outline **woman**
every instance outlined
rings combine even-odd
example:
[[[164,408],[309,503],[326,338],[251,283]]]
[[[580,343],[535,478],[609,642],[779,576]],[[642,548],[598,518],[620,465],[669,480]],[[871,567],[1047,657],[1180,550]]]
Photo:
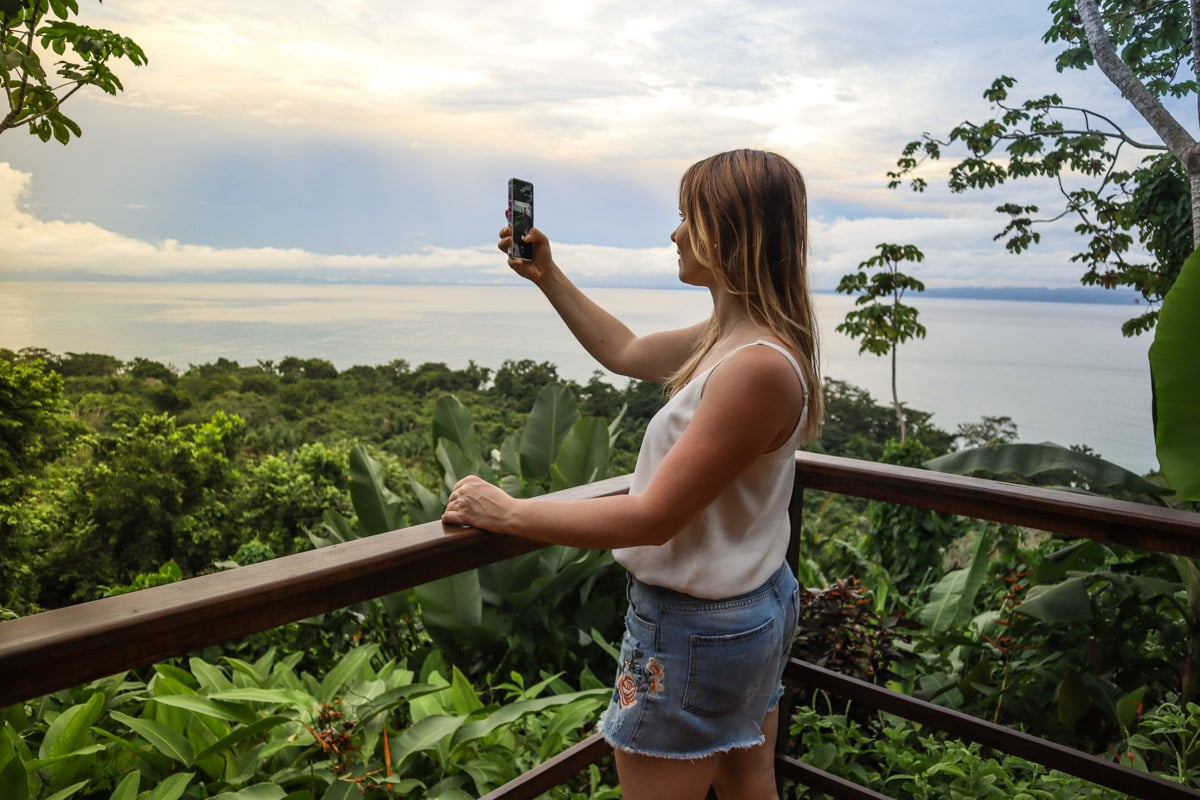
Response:
[[[709,321],[691,327],[638,336],[575,288],[554,262],[548,238],[535,228],[525,239],[535,245],[532,261],[509,259],[509,266],[540,288],[582,345],[611,372],[666,383],[672,396],[647,427],[629,494],[569,503],[518,499],[475,477],[464,478],[452,491],[443,521],[569,546],[614,549],[614,558],[630,572],[629,606],[614,696],[598,727],[613,747],[624,798],[703,798],[711,785],[722,799],[776,797],[773,760],[782,672],[796,624],[797,584],[784,562],[789,530],[787,508],[793,484],[795,448],[818,432],[822,411],[815,322],[807,282],[806,190],[800,172],[781,155],[740,149],[706,158],[686,170],[680,185],[681,222],[671,236],[678,249],[680,281],[710,289],[714,308]],[[511,228],[501,229],[499,249],[509,251]]]

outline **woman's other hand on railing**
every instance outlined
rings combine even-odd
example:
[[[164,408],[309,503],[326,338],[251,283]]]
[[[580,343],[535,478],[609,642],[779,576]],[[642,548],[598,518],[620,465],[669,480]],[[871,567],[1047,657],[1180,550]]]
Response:
[[[476,476],[469,476],[457,482],[450,494],[446,509],[442,516],[442,522],[447,525],[478,528],[493,531],[504,531],[506,518],[516,501],[501,489]]]

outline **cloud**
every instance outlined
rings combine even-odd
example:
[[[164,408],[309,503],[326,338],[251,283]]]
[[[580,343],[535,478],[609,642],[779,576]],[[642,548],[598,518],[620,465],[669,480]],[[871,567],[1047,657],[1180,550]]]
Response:
[[[621,159],[628,161],[689,160],[737,144],[821,149],[825,159],[847,169],[876,168],[866,153],[888,136],[894,147],[959,100],[974,99],[1000,68],[981,61],[979,53],[1002,48],[1009,68],[1031,60],[1043,71],[1050,54],[1039,43],[1045,10],[1030,0],[1020,0],[1000,9],[962,9],[948,2],[756,2],[734,7],[721,0],[496,4],[463,0],[425,7],[344,1],[307,3],[304,15],[280,0],[245,5],[225,0],[168,8],[149,0],[88,9],[87,15],[129,34],[151,55],[148,67],[126,73],[126,92],[116,102],[307,131],[352,131],[358,136],[509,155],[522,151],[565,160]]]
[[[182,243],[172,239],[150,242],[115,233],[92,223],[39,219],[23,207],[33,177],[0,161],[0,278],[45,280],[57,277],[115,277],[129,279],[293,280],[343,282],[499,283],[516,281],[493,242],[456,248],[426,245],[410,253],[387,255],[322,254],[299,248],[259,247],[224,248]],[[958,286],[1072,286],[1078,280],[1074,266],[1067,266],[1067,254],[1052,247],[1016,259],[990,240],[995,221],[978,219],[868,217],[810,221],[812,286],[831,290],[841,276],[872,255],[876,243],[914,243],[930,257],[924,263],[903,266],[904,271],[923,279],[930,288]],[[676,253],[673,245],[633,248],[555,241],[556,260],[582,285],[676,286]]]

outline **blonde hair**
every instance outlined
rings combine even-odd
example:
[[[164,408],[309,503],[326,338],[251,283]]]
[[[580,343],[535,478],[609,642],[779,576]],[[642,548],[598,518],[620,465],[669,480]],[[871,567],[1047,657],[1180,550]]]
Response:
[[[802,174],[789,160],[775,153],[742,149],[713,155],[689,167],[680,183],[680,208],[689,226],[691,245],[700,264],[711,270],[718,287],[740,301],[750,318],[767,328],[796,355],[808,390],[808,405],[803,438],[809,440],[817,437],[823,417],[817,329],[807,276],[807,194]],[[714,314],[688,360],[668,381],[668,390],[673,394],[693,377],[697,367],[722,334]]]

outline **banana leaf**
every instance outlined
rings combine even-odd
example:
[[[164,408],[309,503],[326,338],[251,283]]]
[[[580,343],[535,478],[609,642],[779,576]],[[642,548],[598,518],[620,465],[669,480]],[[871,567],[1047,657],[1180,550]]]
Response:
[[[1162,474],[1180,499],[1188,501],[1200,501],[1200,351],[1200,249],[1189,258],[1164,299],[1149,356],[1153,398],[1153,413],[1156,448]]]
[[[948,630],[956,624],[971,620],[976,597],[986,578],[991,559],[992,534],[986,529],[979,533],[973,548],[970,562],[966,567],[949,572],[932,587],[927,604],[917,610],[917,617],[932,633],[940,633]]]
[[[1021,614],[1032,617],[1048,624],[1053,625],[1090,620],[1095,615],[1088,587],[1094,579],[1092,575],[1081,575],[1069,578],[1057,584],[1034,586],[1030,588],[1019,609]]]
[[[540,482],[548,476],[561,442],[580,417],[574,397],[566,386],[552,383],[541,390],[527,420],[520,442],[519,456],[522,480],[526,483]]]
[[[350,487],[353,506],[360,523],[368,535],[372,535],[399,529],[405,525],[402,500],[385,486],[382,466],[374,459],[370,457],[362,446],[355,446],[350,453]]]
[[[562,441],[551,471],[550,490],[555,491],[570,487],[584,485],[605,477],[609,459],[609,430],[603,419],[595,417],[585,417],[576,422]]]
[[[473,427],[469,410],[453,395],[445,395],[438,400],[434,407],[432,431],[434,446],[440,439],[447,439],[455,444],[470,458],[476,460],[481,459],[482,449],[477,433]]]
[[[1070,471],[1084,479],[1094,488],[1123,492],[1157,498],[1165,493],[1162,487],[1114,463],[1049,442],[1037,444],[1026,443],[991,445],[952,453],[926,461],[923,466],[931,470],[954,474],[968,475],[979,472],[1001,475],[1014,474],[1030,479],[1052,472]]]

